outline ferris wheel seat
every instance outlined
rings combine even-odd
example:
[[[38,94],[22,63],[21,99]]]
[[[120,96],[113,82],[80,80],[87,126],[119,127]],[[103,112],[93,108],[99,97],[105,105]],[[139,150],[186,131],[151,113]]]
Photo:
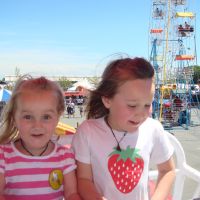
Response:
[[[154,33],[162,33],[163,31],[163,29],[151,29],[151,31],[149,32]]]
[[[175,61],[176,60],[194,60],[195,57],[192,55],[176,55]]]
[[[177,12],[175,16],[178,17],[186,17],[193,18],[195,16],[194,13],[190,12]]]
[[[181,32],[194,32],[194,28],[192,27],[188,28],[178,28],[178,31]]]
[[[176,5],[183,5],[187,2],[184,0],[172,0],[172,2]]]

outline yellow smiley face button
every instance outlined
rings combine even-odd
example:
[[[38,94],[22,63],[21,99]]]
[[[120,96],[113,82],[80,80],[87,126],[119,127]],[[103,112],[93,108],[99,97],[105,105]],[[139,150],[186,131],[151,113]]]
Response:
[[[54,169],[56,170],[52,170],[49,175],[49,183],[52,189],[57,190],[60,188],[63,183],[63,174],[61,170],[59,169]]]

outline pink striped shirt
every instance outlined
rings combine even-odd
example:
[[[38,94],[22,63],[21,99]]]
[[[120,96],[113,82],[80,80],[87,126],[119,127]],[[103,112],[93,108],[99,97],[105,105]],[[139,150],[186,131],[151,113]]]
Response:
[[[3,173],[5,178],[6,183],[4,193],[6,199],[19,200],[58,200],[63,199],[63,184],[59,180],[57,173],[58,172],[64,175],[70,172],[76,168],[73,152],[67,147],[56,144],[53,152],[46,156],[36,156],[34,157],[25,155],[21,153],[17,150],[12,142],[10,144],[0,145],[0,173]],[[52,188],[52,179],[54,182],[54,177],[56,181]],[[58,187],[54,187],[55,183]]]

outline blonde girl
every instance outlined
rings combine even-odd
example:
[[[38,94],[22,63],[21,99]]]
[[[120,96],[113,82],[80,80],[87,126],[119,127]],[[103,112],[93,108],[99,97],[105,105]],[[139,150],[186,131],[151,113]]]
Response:
[[[80,200],[79,195],[77,193],[77,186],[75,172],[76,167],[72,151],[66,147],[58,144],[52,140],[52,137],[60,117],[65,110],[63,93],[59,86],[54,82],[47,79],[45,77],[33,78],[29,76],[22,76],[16,84],[10,100],[6,106],[1,119],[0,132],[0,199],[21,199],[19,200],[30,199],[59,199]]]

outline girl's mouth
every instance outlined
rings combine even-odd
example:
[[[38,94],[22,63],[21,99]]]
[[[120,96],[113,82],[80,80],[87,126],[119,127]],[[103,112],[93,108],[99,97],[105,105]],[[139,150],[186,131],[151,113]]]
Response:
[[[42,137],[44,135],[42,134],[33,134],[30,136],[38,138],[36,137]]]
[[[140,124],[140,122],[133,121],[129,121],[132,125],[136,126]]]

